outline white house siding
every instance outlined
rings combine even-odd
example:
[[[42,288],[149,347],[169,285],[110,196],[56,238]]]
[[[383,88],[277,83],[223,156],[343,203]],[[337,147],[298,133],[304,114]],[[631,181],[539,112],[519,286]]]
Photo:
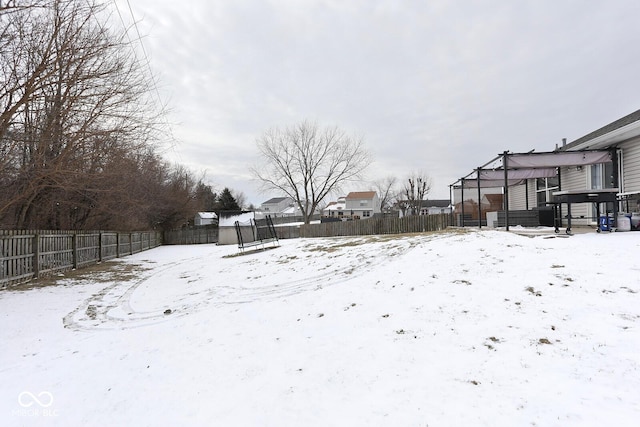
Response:
[[[528,179],[525,184],[509,187],[509,210],[530,210],[537,207],[536,184],[536,179]],[[526,192],[528,187],[528,193]],[[528,204],[526,203],[528,198]]]
[[[623,192],[640,192],[640,138],[636,138],[621,144],[620,148],[622,149],[623,160],[622,158],[624,175],[623,180]]]
[[[588,174],[589,169],[588,165],[580,169],[576,167],[565,167],[561,168],[561,191],[583,191],[588,188],[587,174]],[[591,216],[591,203],[579,203],[571,205],[572,225],[587,225],[597,220],[592,220],[587,217]],[[563,225],[566,225],[566,221],[565,217],[567,213],[567,204],[561,205],[563,221]]]
[[[529,179],[528,181],[527,179],[528,193],[528,203],[529,209],[532,209],[538,207],[537,196],[536,188],[537,190],[537,188],[535,179]]]
[[[351,198],[347,197],[345,205],[345,215],[351,215],[352,211],[354,216],[359,216],[360,218],[373,216],[376,213],[380,213],[380,208],[377,194],[374,194],[371,199],[363,198]]]
[[[537,207],[536,179],[529,179],[526,184],[514,186],[509,188],[509,210],[523,210],[527,209],[527,190],[526,186],[528,186],[528,209],[533,209]],[[636,144],[633,148],[624,149],[625,179],[625,191],[640,191],[640,144]],[[568,191],[574,190],[579,191],[583,191],[589,187],[588,177],[589,167],[583,167],[581,170],[575,167],[565,167],[561,169],[561,191]],[[581,203],[577,204],[572,204],[572,225],[588,225],[596,222],[595,218],[590,218],[592,215],[591,204],[587,203]],[[567,213],[567,204],[561,206],[563,218]],[[563,219],[563,224],[566,225],[566,219]]]
[[[265,215],[269,214],[272,215],[276,215],[280,214],[289,208],[294,202],[293,198],[286,197],[279,200],[278,198],[269,200],[261,205],[261,210]],[[271,202],[271,200],[277,200],[277,202]]]
[[[508,188],[508,196],[509,202],[508,204],[509,210],[526,210],[526,186],[523,184],[521,185],[512,186]]]

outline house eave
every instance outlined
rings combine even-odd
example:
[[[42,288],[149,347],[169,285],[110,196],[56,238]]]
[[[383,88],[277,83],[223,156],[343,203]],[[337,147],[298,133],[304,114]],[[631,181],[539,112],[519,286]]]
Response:
[[[640,121],[636,121],[607,133],[586,141],[574,145],[572,144],[562,148],[561,151],[596,150],[599,149],[608,148],[625,141],[640,136]]]

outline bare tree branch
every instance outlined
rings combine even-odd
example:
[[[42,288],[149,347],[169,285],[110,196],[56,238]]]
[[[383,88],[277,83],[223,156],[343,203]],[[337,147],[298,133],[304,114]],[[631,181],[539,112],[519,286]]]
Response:
[[[267,131],[257,139],[257,145],[262,157],[262,164],[251,169],[254,176],[261,181],[265,190],[277,190],[294,199],[303,215],[304,222],[308,223],[322,201],[332,191],[339,190],[342,184],[358,178],[371,162],[370,154],[366,150],[362,139],[350,136],[336,127],[321,128],[315,123],[304,121],[294,126],[283,129],[275,128]]]
[[[419,215],[421,212],[422,202],[431,189],[431,180],[429,176],[423,172],[413,172],[407,179],[404,186],[404,195],[406,199],[404,210],[408,211],[408,215]]]
[[[154,100],[152,79],[145,64],[137,59],[133,48],[123,37],[104,24],[105,6],[90,0],[18,0],[0,3],[0,167],[0,226],[21,228],[98,227],[116,225],[120,228],[147,226],[162,223],[168,226],[183,220],[190,208],[195,182],[187,172],[187,185],[176,185],[185,182],[181,171],[160,160],[154,148],[163,131],[162,109]],[[156,213],[165,210],[160,219]]]
[[[377,192],[380,204],[380,210],[384,213],[390,210],[392,202],[398,198],[403,193],[398,187],[398,179],[394,176],[388,176],[373,182],[374,189]]]

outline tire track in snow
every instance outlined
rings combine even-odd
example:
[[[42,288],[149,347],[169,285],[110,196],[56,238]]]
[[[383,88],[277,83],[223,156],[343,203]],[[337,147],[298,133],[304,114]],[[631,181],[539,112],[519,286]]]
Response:
[[[189,300],[182,304],[171,304],[171,311],[168,315],[161,308],[145,311],[135,309],[132,305],[132,299],[138,290],[160,275],[180,265],[199,260],[201,256],[168,263],[133,282],[117,282],[103,289],[86,300],[78,307],[63,318],[64,327],[73,330],[107,330],[136,328],[160,323],[196,312],[208,306],[218,307],[239,304],[249,304],[257,301],[274,300],[291,296],[304,292],[316,291],[347,282],[357,276],[360,271],[368,267],[378,268],[407,253],[422,244],[444,237],[440,235],[422,236],[415,241],[406,239],[390,240],[377,252],[359,251],[353,253],[345,266],[334,269],[331,263],[337,258],[346,259],[354,247],[335,245],[342,250],[347,251],[347,255],[319,258],[324,264],[322,270],[330,271],[332,280],[327,282],[327,272],[259,287],[239,286],[217,286],[179,295],[178,299]],[[366,246],[366,242],[357,246]]]

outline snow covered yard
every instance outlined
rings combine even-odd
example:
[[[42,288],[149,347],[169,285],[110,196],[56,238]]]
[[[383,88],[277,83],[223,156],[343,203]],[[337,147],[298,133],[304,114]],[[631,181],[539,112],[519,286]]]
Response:
[[[54,285],[1,291],[0,415],[1,425],[151,425],[256,425],[533,426],[636,426],[640,417],[640,233],[582,234],[571,236],[525,236],[499,231],[448,232],[420,235],[285,240],[280,248],[236,257],[237,247],[208,245],[162,247],[59,279]]]

